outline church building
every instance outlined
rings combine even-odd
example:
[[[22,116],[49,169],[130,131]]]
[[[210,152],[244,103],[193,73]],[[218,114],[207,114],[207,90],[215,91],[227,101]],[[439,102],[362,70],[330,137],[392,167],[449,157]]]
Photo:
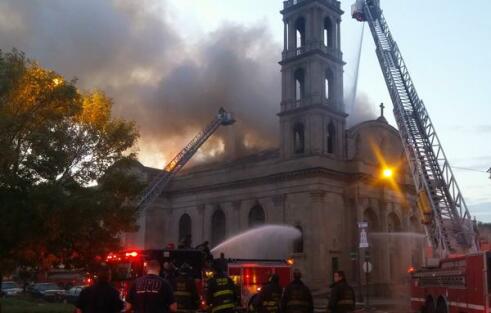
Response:
[[[341,268],[346,272],[348,280],[355,285],[365,284],[365,276],[359,273],[367,249],[359,249],[359,222],[368,221],[369,259],[373,266],[370,281],[374,293],[385,295],[404,285],[407,267],[421,265],[424,240],[408,237],[406,233],[422,233],[422,227],[416,205],[415,191],[403,150],[398,130],[388,124],[382,113],[379,118],[347,128],[343,91],[343,55],[341,49],[341,17],[343,13],[338,0],[287,0],[281,12],[284,25],[284,46],[280,63],[282,79],[281,101],[278,105],[278,121],[280,125],[279,147],[263,151],[237,159],[205,164],[182,171],[170,184],[164,193],[145,211],[144,244],[146,248],[163,248],[170,242],[177,243],[188,234],[192,236],[193,245],[209,240],[212,247],[230,237],[261,224],[288,224],[300,229],[302,236],[293,246],[293,255],[297,265],[304,273],[305,282],[312,288],[319,291],[327,289],[332,280],[332,272]],[[386,180],[380,175],[385,167],[393,168],[394,176]],[[141,169],[145,173],[153,173],[148,169]]]

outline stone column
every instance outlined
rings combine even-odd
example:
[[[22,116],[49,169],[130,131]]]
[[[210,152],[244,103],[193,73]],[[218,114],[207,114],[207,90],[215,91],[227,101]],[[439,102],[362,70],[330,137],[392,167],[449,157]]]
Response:
[[[288,39],[289,49],[287,50],[291,51],[295,51],[296,49],[296,38],[297,34],[296,33],[296,29],[295,22],[296,22],[295,18],[290,18],[288,22],[289,32],[288,30],[289,41]]]
[[[240,209],[242,205],[242,201],[238,200],[232,202],[233,213],[235,217],[235,221],[237,226],[238,231],[240,232],[242,229],[241,221],[240,216]]]
[[[319,271],[330,261],[325,259],[325,251],[327,248],[325,245],[322,234],[324,229],[324,222],[322,218],[323,214],[325,193],[324,191],[314,191],[310,193],[311,204],[310,208],[311,218],[309,233],[309,248],[308,252],[309,264],[309,274],[312,275],[310,280],[311,282],[312,289],[319,289],[326,285],[326,279]]]
[[[200,242],[203,242],[207,240],[205,228],[206,222],[206,213],[205,215],[206,209],[206,205],[204,204],[202,204],[197,207],[197,209],[200,222]]]
[[[281,223],[286,223],[286,211],[285,204],[286,196],[287,195],[283,194],[282,195],[278,195],[273,197],[272,199],[274,207],[275,215],[279,221],[283,222]]]

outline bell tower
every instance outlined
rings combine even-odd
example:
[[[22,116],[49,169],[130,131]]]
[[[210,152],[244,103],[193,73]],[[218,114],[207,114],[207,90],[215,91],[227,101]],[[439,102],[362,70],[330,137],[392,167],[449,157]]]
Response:
[[[338,159],[344,159],[346,113],[343,101],[343,68],[344,64],[340,44],[340,28],[341,16],[344,12],[340,9],[340,2],[336,0],[289,0],[284,2],[284,7],[282,11],[284,26],[284,48],[281,61],[282,83],[282,91],[281,112],[279,113],[281,134],[280,145],[281,156],[285,159],[314,155],[323,155]]]

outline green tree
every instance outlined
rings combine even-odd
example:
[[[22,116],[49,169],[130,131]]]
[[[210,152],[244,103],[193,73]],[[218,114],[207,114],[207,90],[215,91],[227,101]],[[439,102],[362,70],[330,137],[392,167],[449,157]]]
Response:
[[[57,263],[80,265],[86,264],[96,256],[118,247],[118,233],[135,230],[136,211],[127,201],[143,186],[124,169],[132,164],[136,155],[125,153],[139,139],[135,124],[111,116],[112,100],[99,90],[85,93],[78,90],[74,81],[68,81],[55,72],[43,68],[16,50],[6,53],[0,51],[0,264],[1,268],[23,265],[37,266],[46,268]]]

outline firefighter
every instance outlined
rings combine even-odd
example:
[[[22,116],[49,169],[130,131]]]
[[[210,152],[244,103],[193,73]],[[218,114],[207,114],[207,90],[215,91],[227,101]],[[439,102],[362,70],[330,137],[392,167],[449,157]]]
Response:
[[[161,268],[159,261],[155,260],[151,260],[147,262],[147,274],[135,280],[128,293],[126,310],[130,313],[132,309],[134,313],[165,313],[176,312],[177,308],[173,292],[172,287],[166,280],[159,276]]]
[[[280,302],[282,294],[282,289],[279,284],[279,276],[276,274],[272,274],[269,279],[268,283],[264,286],[262,288],[253,302],[253,305],[258,313],[280,313]]]
[[[309,288],[305,285],[301,279],[302,275],[301,271],[299,269],[295,269],[293,273],[293,281],[286,287],[281,300],[281,309],[283,313],[313,313],[313,301],[311,293]]]
[[[238,298],[237,289],[235,285],[231,279],[225,274],[219,266],[214,266],[215,274],[213,278],[208,281],[207,296],[206,300],[209,307],[209,313],[232,313],[235,311],[235,307],[238,306]]]
[[[334,282],[331,286],[331,293],[328,306],[328,311],[331,313],[346,313],[353,312],[355,308],[355,294],[353,288],[349,286],[345,279],[345,275],[343,271],[335,271],[334,274]]]
[[[97,279],[94,285],[84,288],[81,292],[77,300],[75,312],[78,313],[90,313],[94,312],[117,313],[122,311],[124,307],[124,303],[120,298],[119,291],[110,285],[111,275],[110,268],[104,264],[99,267],[97,274]]]
[[[176,267],[172,262],[168,261],[166,261],[165,263],[164,261],[162,272],[161,270],[160,276],[166,280],[172,286],[176,285],[175,284],[176,272]]]
[[[196,312],[199,308],[199,301],[200,301],[196,286],[192,274],[192,267],[185,263],[179,268],[178,276],[175,281],[174,291],[174,295],[176,300],[177,306],[177,312],[187,313]]]

